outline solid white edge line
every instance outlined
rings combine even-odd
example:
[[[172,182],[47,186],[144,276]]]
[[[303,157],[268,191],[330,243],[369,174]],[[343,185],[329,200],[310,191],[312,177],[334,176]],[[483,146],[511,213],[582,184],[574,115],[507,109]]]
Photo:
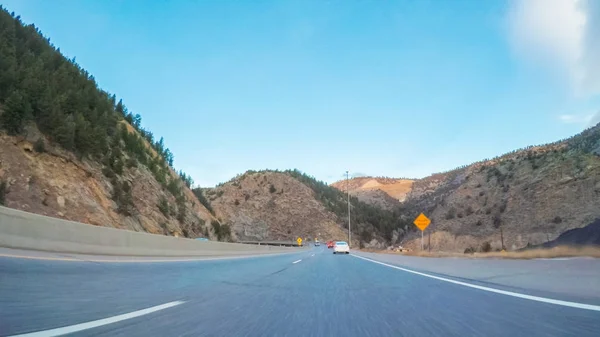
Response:
[[[300,262],[303,260],[299,259],[301,260],[294,261],[293,264],[295,264]]]
[[[8,336],[9,337],[44,337],[59,336],[89,329],[137,317],[145,315],[185,303],[185,301],[174,301],[168,303],[132,312],[102,319],[83,323],[64,327],[23,334]]]
[[[360,256],[354,255],[351,256],[396,269],[422,276],[459,285],[490,292],[515,297],[535,301],[552,304],[575,308],[596,311],[600,311],[600,306],[566,301],[558,300],[547,298],[506,291],[488,287],[480,286],[468,283],[445,278],[419,272],[385,263]]]

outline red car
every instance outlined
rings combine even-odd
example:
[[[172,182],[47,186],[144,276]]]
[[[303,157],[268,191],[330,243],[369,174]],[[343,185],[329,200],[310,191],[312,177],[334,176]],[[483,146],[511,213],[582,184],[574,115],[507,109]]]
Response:
[[[328,241],[327,244],[327,248],[333,248],[334,246],[334,241]]]

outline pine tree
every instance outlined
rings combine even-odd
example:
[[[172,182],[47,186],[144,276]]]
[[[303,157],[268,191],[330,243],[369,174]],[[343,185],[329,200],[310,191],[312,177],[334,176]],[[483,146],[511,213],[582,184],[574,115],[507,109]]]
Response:
[[[11,95],[8,98],[5,103],[4,111],[1,116],[1,123],[3,128],[7,130],[8,133],[13,135],[18,134],[22,132],[25,120],[25,117],[28,113],[27,109],[27,104],[24,104],[23,98],[19,91],[13,91]]]
[[[16,84],[17,74],[17,66],[15,42],[15,23],[13,18],[4,10],[0,10],[0,100],[4,100],[9,96]]]

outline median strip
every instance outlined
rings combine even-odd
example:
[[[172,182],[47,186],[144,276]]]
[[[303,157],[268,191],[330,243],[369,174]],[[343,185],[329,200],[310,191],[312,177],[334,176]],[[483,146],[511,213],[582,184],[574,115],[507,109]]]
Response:
[[[558,300],[547,298],[529,295],[486,287],[450,279],[436,276],[396,266],[356,255],[351,255],[354,257],[392,268],[399,270],[426,277],[442,281],[477,289],[494,293],[520,298],[540,302],[558,305],[587,310],[600,311],[600,306],[566,301]]]
[[[132,312],[103,319],[88,322],[59,328],[35,332],[23,334],[8,336],[9,337],[44,337],[59,336],[77,332],[114,323],[133,318],[138,317],[162,310],[176,306],[185,303],[185,301],[174,301],[168,303]]]

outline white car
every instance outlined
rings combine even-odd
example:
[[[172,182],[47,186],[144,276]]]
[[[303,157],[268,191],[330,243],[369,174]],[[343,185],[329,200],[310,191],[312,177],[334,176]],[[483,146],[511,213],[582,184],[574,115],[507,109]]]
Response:
[[[340,241],[336,241],[333,248],[333,254],[342,253],[349,254],[350,250],[349,245],[346,243],[348,242]]]

